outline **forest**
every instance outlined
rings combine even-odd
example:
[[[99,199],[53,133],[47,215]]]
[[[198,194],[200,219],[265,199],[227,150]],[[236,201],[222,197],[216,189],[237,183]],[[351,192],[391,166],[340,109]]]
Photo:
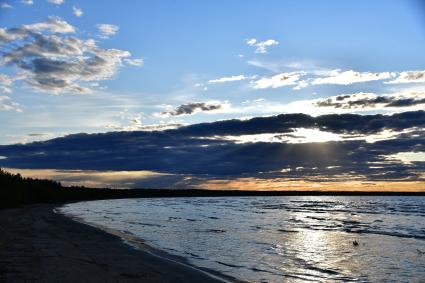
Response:
[[[419,195],[424,196],[425,192],[355,192],[333,191],[258,191],[232,190],[175,189],[151,189],[147,188],[129,189],[90,188],[79,186],[63,186],[60,182],[52,180],[28,178],[21,176],[21,174],[12,174],[0,168],[0,208],[8,208],[23,205],[42,203],[61,203],[77,201],[82,201],[106,199],[129,198],[164,197],[215,197],[238,196],[266,196],[317,195]]]

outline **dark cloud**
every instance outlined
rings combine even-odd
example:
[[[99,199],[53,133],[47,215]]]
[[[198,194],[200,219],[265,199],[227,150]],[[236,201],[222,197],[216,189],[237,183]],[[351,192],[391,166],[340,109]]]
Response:
[[[218,103],[194,102],[196,103],[191,103],[183,104],[179,106],[175,109],[171,111],[166,111],[162,113],[163,115],[176,116],[193,114],[193,113],[201,111],[209,111],[218,110],[223,108],[223,105]]]
[[[409,129],[425,127],[425,111],[417,111],[390,115],[326,115],[314,117],[303,114],[286,114],[270,117],[254,118],[246,121],[236,120],[221,121],[187,126],[172,130],[156,131],[113,132],[101,134],[77,134],[41,142],[3,146],[0,146],[0,155],[7,158],[0,160],[0,165],[14,168],[104,170],[149,170],[167,173],[186,174],[211,178],[219,176],[281,176],[294,178],[331,177],[340,174],[363,176],[370,179],[419,179],[425,168],[424,162],[414,162],[407,164],[400,162],[389,162],[385,156],[403,152],[413,152],[425,151],[425,134],[420,130],[399,134],[396,138],[369,143],[364,140],[348,140],[319,143],[305,143],[295,144],[279,142],[256,142],[237,144],[219,136],[271,133],[286,133],[300,127],[325,129],[337,133],[366,135],[388,129],[399,131]]]
[[[319,107],[329,107],[345,109],[367,108],[384,107],[409,107],[418,105],[425,104],[425,98],[421,98],[424,96],[410,97],[405,98],[387,95],[379,96],[371,94],[356,94],[352,95],[342,95],[325,99],[321,101],[316,102],[315,105]]]
[[[180,128],[174,132],[177,134],[182,134],[192,136],[201,136],[242,135],[272,133],[284,133],[291,132],[296,128],[315,128],[335,133],[342,134],[346,133],[353,134],[364,134],[362,135],[377,133],[383,130],[401,130],[413,127],[425,127],[425,111],[414,111],[387,115],[379,115],[336,114],[322,115],[317,117],[313,117],[306,114],[283,114],[275,116],[265,117],[258,117],[247,120],[230,120],[196,124]]]
[[[425,98],[421,99],[418,99],[406,98],[404,99],[396,99],[388,103],[385,107],[406,107],[413,106],[421,104],[425,104]]]

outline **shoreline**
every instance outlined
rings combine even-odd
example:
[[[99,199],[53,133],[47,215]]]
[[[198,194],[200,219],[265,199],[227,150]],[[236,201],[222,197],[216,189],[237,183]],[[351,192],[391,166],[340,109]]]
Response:
[[[200,272],[221,282],[227,283],[234,282],[244,282],[234,278],[220,273],[214,270],[196,266],[192,264],[184,257],[171,254],[159,248],[150,245],[146,243],[144,239],[133,235],[127,231],[121,231],[112,229],[101,225],[97,225],[92,223],[87,222],[80,218],[75,216],[69,215],[58,210],[64,205],[60,206],[56,206],[53,210],[54,213],[64,216],[78,223],[89,226],[102,231],[106,233],[117,237],[125,244],[138,251],[144,252],[149,254],[162,260],[170,262],[180,265],[185,268],[199,272]]]
[[[181,258],[170,255],[165,252],[149,246],[140,239],[131,239],[131,236],[117,231],[106,231],[98,227],[78,221],[57,211],[62,204],[41,204],[0,210],[0,282],[147,282],[212,282],[240,282],[236,279],[226,276],[214,271],[196,267],[186,262]]]

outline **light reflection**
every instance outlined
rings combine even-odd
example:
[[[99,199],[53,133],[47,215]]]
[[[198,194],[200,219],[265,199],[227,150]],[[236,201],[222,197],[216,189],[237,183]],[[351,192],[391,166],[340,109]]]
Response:
[[[207,180],[201,183],[196,187],[200,188],[214,190],[220,190],[224,189],[233,190],[259,190],[268,191],[272,190],[293,191],[352,191],[371,191],[375,192],[390,191],[399,191],[412,192],[425,191],[425,181],[369,181],[358,176],[346,175],[332,177],[326,177],[324,181],[319,178],[309,178],[312,180],[302,180],[291,178],[252,178],[238,178],[230,180],[223,179]]]
[[[361,264],[356,258],[356,250],[352,243],[357,238],[352,234],[335,231],[342,227],[333,226],[332,219],[335,218],[335,214],[314,212],[287,211],[291,220],[296,223],[300,223],[299,227],[305,226],[305,228],[297,229],[296,232],[285,234],[284,238],[276,245],[275,250],[282,258],[281,272],[288,274],[294,274],[300,279],[308,281],[323,281],[339,279],[349,279],[352,274],[361,274]],[[293,280],[289,279],[288,282],[299,282],[299,280]]]

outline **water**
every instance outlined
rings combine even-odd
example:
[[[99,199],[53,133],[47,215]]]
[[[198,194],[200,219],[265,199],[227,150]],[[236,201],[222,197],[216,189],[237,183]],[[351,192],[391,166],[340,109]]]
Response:
[[[107,200],[77,203],[64,206],[62,212],[81,218],[87,222],[132,234],[143,239],[150,245],[176,255],[185,257],[189,262],[197,266],[212,269],[237,278],[254,282],[335,282],[425,282],[425,197],[341,197],[327,196],[291,197],[254,197],[137,199]]]

